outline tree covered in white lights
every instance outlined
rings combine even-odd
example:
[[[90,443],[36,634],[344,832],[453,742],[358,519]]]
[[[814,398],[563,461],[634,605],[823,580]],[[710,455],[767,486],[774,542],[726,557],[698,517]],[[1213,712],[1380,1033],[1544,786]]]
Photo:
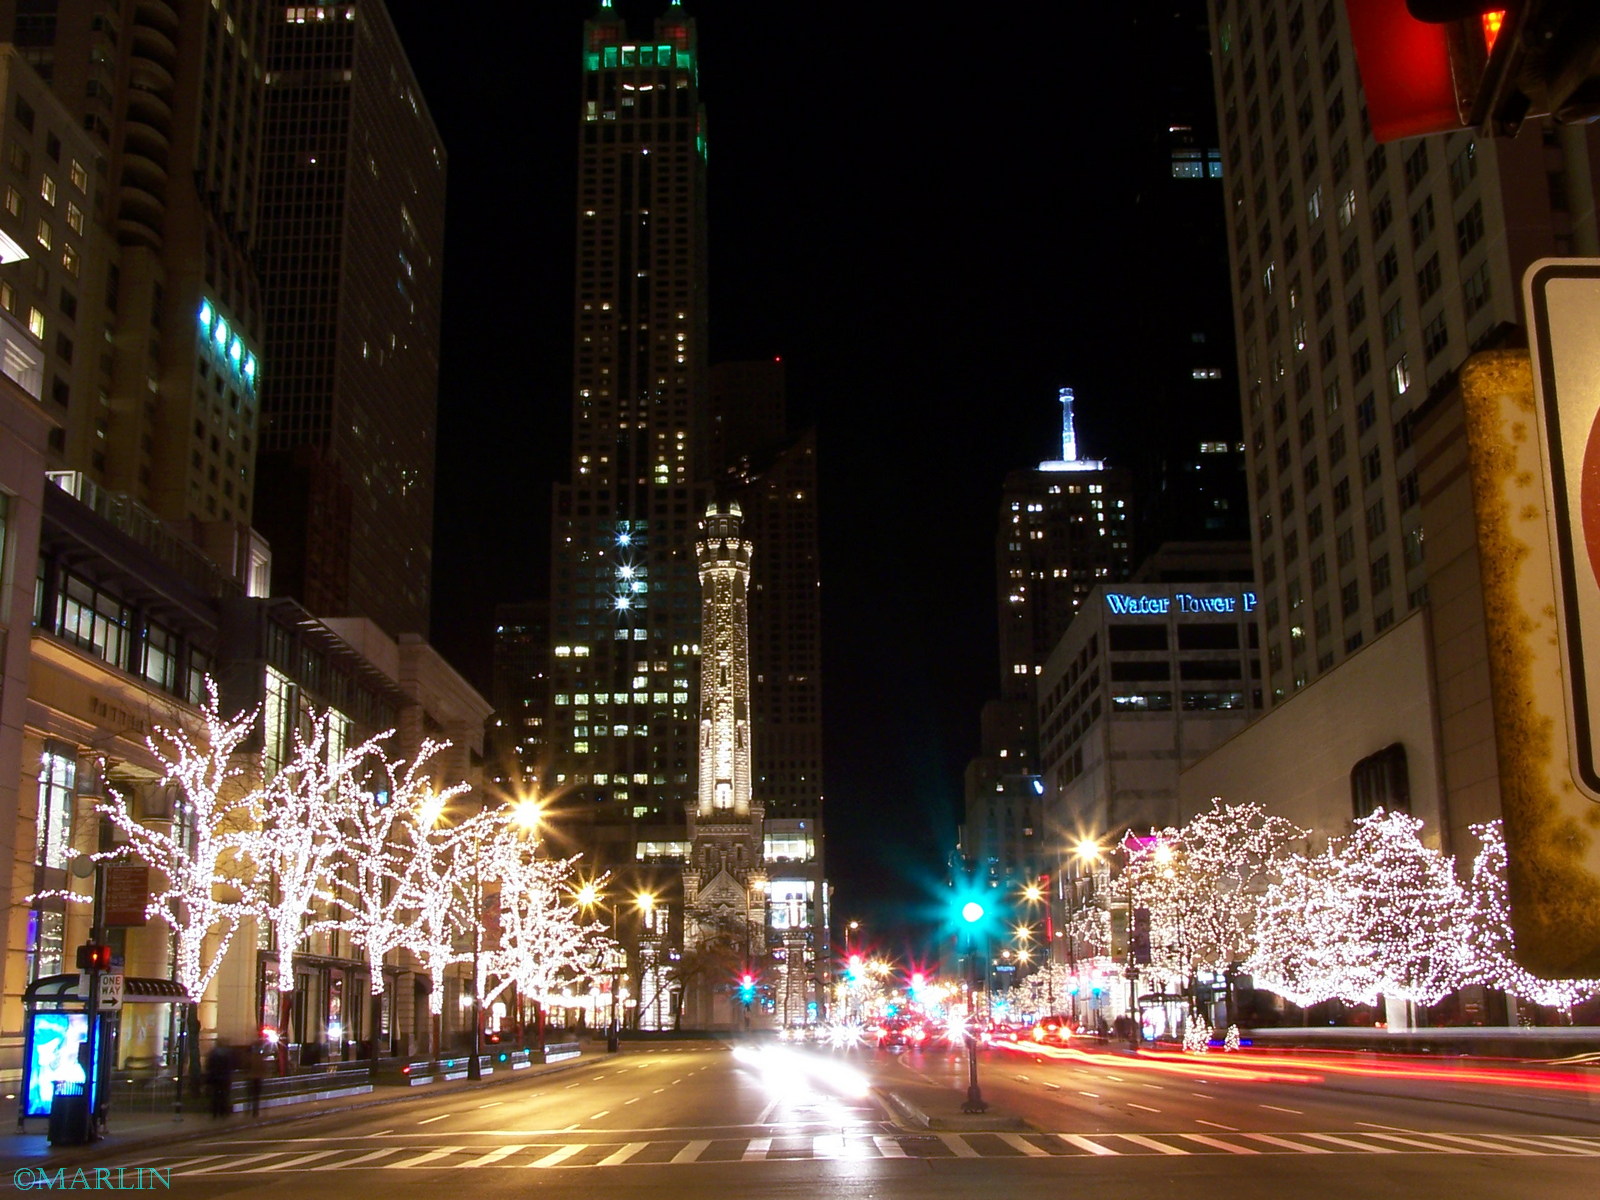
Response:
[[[348,853],[349,845],[340,802],[345,783],[377,749],[379,738],[351,748],[346,742],[340,717],[330,711],[312,714],[308,729],[295,728],[290,757],[252,797],[251,829],[243,836],[243,844],[258,874],[260,916],[272,927],[277,958],[278,1028],[289,1029],[295,984],[295,959],[308,933],[332,925],[333,881],[338,861]]]
[[[494,878],[498,892],[498,939],[480,956],[481,992],[486,1007],[514,986],[519,999],[543,1002],[561,983],[585,972],[610,943],[602,924],[585,918],[575,898],[574,880],[579,856],[557,859],[539,858],[536,841],[510,836],[496,842],[484,868]]]
[[[393,760],[376,746],[362,773],[349,772],[340,779],[338,821],[342,837],[340,859],[332,878],[332,894],[340,925],[362,949],[368,962],[370,996],[381,997],[385,990],[384,959],[409,942],[416,919],[414,875],[429,861],[406,850],[417,841],[410,823],[467,790],[465,783],[441,788],[429,772],[433,759],[445,746],[430,739],[423,742],[412,760]]]
[[[159,783],[179,789],[170,824],[143,825],[130,809],[126,797],[113,793],[97,805],[99,812],[126,836],[127,848],[154,872],[146,916],[163,922],[174,933],[176,952],[172,977],[193,1001],[199,1001],[218,971],[240,927],[258,908],[258,878],[244,852],[244,839],[250,828],[260,786],[239,751],[253,731],[259,713],[252,711],[224,718],[214,682],[207,678],[206,697],[200,707],[204,728],[193,733],[179,726],[158,726],[147,740],[148,749],[164,771]],[[97,857],[117,857],[126,852],[118,850]]]
[[[1211,810],[1197,815],[1180,830],[1169,828],[1131,853],[1123,883],[1135,909],[1146,908],[1150,912],[1151,974],[1186,983],[1200,970],[1223,971],[1247,957],[1253,947],[1262,895],[1292,857],[1294,843],[1306,832],[1283,818],[1267,813],[1259,804],[1223,805],[1214,799]]]
[[[1546,980],[1528,971],[1515,961],[1507,886],[1506,849],[1501,821],[1471,826],[1481,845],[1472,867],[1467,941],[1468,981],[1503,990],[1523,1000],[1566,1010],[1600,993],[1600,979]]]

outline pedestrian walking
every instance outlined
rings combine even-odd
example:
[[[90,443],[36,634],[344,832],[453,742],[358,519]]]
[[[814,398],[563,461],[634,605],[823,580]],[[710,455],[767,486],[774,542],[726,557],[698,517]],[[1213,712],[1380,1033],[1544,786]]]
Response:
[[[210,1096],[210,1110],[213,1118],[226,1117],[231,1110],[229,1101],[234,1065],[233,1049],[226,1038],[219,1037],[207,1057],[206,1064],[206,1082]]]
[[[259,1041],[248,1050],[244,1066],[249,1112],[252,1117],[258,1117],[260,1113],[261,1099],[265,1077],[267,1072],[266,1047]]]

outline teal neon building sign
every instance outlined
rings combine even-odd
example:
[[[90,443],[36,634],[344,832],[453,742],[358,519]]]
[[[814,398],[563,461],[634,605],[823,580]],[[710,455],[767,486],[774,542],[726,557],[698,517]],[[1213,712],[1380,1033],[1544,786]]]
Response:
[[[204,346],[216,364],[227,371],[245,392],[255,395],[259,371],[259,362],[255,354],[247,349],[243,340],[208,298],[202,298],[197,313],[198,332]]]

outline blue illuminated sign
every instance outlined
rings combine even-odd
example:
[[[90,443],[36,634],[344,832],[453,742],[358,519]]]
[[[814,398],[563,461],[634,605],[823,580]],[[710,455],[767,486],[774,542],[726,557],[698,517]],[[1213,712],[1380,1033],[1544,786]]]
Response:
[[[197,313],[199,332],[202,341],[220,366],[228,370],[247,392],[255,393],[259,364],[255,355],[246,349],[244,342],[208,299],[202,298]]]
[[[1182,614],[1227,614],[1253,612],[1258,603],[1257,594],[1251,590],[1233,595],[1204,596],[1179,592],[1169,596],[1144,594],[1106,593],[1106,602],[1113,613],[1119,615],[1163,615],[1174,612]]]

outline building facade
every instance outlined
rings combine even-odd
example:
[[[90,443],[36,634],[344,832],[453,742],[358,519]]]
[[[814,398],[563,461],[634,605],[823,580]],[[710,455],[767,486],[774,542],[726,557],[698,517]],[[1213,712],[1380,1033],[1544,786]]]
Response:
[[[1540,256],[1600,252],[1594,215],[1600,138],[1593,126],[1529,125],[1516,140],[1463,132],[1378,145],[1368,129],[1343,5],[1295,0],[1212,0],[1212,39],[1227,185],[1227,209],[1247,460],[1263,619],[1267,703],[1280,704],[1427,602],[1427,569],[1414,431],[1416,409],[1504,325],[1520,323],[1520,280],[1525,267]]]
[[[274,549],[277,594],[293,596],[321,616],[373,618],[392,636],[427,633],[430,609],[440,314],[446,163],[443,146],[382,0],[355,0],[338,6],[274,8],[266,37],[258,247],[272,380],[263,397],[260,456],[261,488],[274,499],[257,520]]]

